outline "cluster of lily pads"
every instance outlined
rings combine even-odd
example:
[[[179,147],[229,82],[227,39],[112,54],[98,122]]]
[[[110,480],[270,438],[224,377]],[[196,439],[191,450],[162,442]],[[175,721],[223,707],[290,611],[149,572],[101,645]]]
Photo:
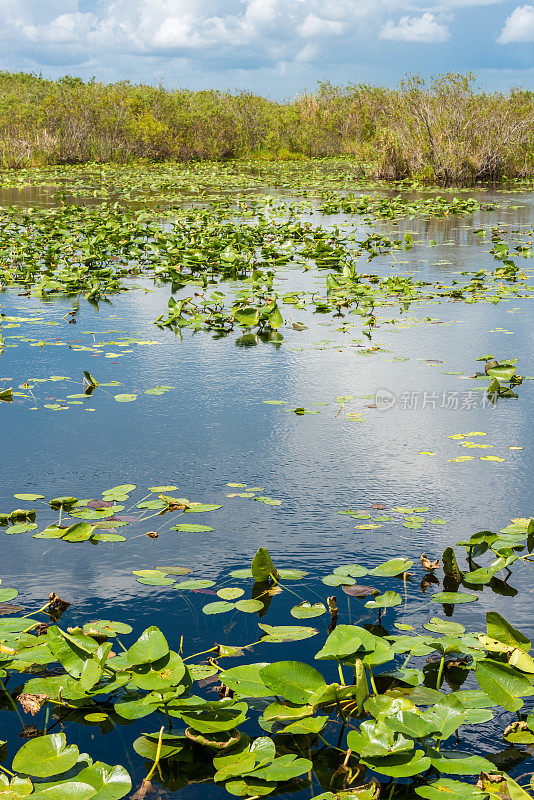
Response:
[[[177,630],[170,639],[153,624],[127,645],[122,640],[133,633],[130,624],[98,619],[71,627],[58,624],[68,605],[55,595],[43,608],[24,616],[5,615],[0,618],[0,684],[5,702],[29,715],[45,727],[7,759],[6,747],[1,753],[0,792],[11,798],[118,800],[130,791],[131,780],[125,768],[93,761],[51,728],[68,723],[70,739],[76,722],[107,734],[143,719],[143,731],[132,743],[133,750],[144,762],[145,776],[135,797],[147,797],[158,784],[173,792],[194,781],[213,782],[235,796],[248,798],[291,793],[309,787],[315,800],[375,800],[380,795],[403,798],[409,794],[436,800],[446,794],[458,798],[529,798],[524,788],[506,773],[506,764],[521,761],[534,738],[534,715],[522,711],[525,699],[534,695],[534,666],[530,640],[496,612],[487,612],[485,630],[470,630],[449,619],[431,617],[420,632],[406,622],[346,624],[333,596],[328,598],[329,625],[326,631],[300,625],[270,625],[260,621],[255,641],[242,644],[207,643],[203,652],[193,654]],[[220,590],[221,604],[261,603],[260,620],[269,609],[265,599],[285,590],[284,582],[302,579],[306,573],[276,568],[267,550],[260,548],[248,569],[233,571],[232,577],[253,581],[251,601],[236,600],[236,589]],[[517,521],[498,535],[481,532],[465,543],[469,561],[491,550],[506,568],[524,547],[531,549],[534,519]],[[465,753],[464,732],[489,723],[497,716],[503,723],[503,738],[514,751],[510,762],[500,753]],[[334,569],[332,575],[407,579],[414,562],[400,556],[370,570],[354,565]],[[313,665],[293,657],[294,643],[316,636],[322,638]],[[481,576],[461,573],[451,547],[442,555],[446,575],[478,580]],[[367,609],[386,609],[400,605],[393,591],[366,602]],[[290,612],[297,619],[327,612],[302,602]],[[271,661],[271,647],[283,644],[290,658]],[[439,564],[422,561],[423,569],[435,571]],[[237,657],[243,662],[232,668],[225,661]],[[206,687],[216,688],[217,699],[206,695]],[[460,603],[461,596],[440,600]]]
[[[431,198],[412,200],[408,200],[399,194],[392,198],[351,193],[344,195],[332,193],[323,198],[319,209],[325,214],[332,214],[345,213],[363,215],[385,219],[394,219],[405,216],[441,217],[470,214],[480,210],[494,210],[496,206],[491,203],[479,203],[473,198],[462,199],[455,197],[451,200],[439,195]]]
[[[58,520],[50,523],[42,530],[32,534],[35,539],[50,539],[73,543],[88,542],[95,544],[102,542],[124,542],[127,538],[116,531],[133,523],[141,524],[156,517],[163,517],[171,512],[186,514],[209,512],[221,508],[220,504],[203,503],[167,494],[179,488],[173,485],[149,487],[148,494],[127,508],[124,504],[136,488],[136,484],[123,484],[103,491],[101,499],[80,499],[70,496],[53,498],[48,501],[47,517],[51,510],[58,512]],[[38,528],[36,521],[37,509],[33,507],[0,513],[0,525],[8,535],[19,534],[34,531]],[[203,531],[213,531],[212,527],[186,523],[178,523],[171,528],[182,533],[197,533]],[[37,493],[16,493],[15,498],[32,503],[44,501],[44,496]],[[169,528],[174,516],[158,526],[158,530],[151,530],[141,534],[155,539],[163,529]],[[77,521],[65,525],[67,516]],[[259,497],[255,499],[267,501],[271,499]],[[42,503],[44,512],[47,504]]]
[[[171,286],[168,315],[161,314],[155,323],[176,329],[210,330],[220,337],[238,327],[275,343],[282,341],[279,331],[283,324],[283,304],[297,308],[309,307],[317,313],[353,313],[361,316],[364,330],[376,325],[375,307],[446,298],[471,302],[529,295],[530,290],[512,256],[532,257],[532,247],[527,243],[517,244],[512,252],[499,229],[492,229],[493,255],[502,265],[490,273],[480,269],[470,274],[465,285],[429,284],[402,276],[386,277],[363,273],[357,267],[362,255],[368,260],[418,244],[407,231],[402,238],[384,233],[361,235],[354,231],[343,232],[338,226],[324,227],[303,218],[306,208],[294,202],[242,193],[247,178],[236,169],[231,173],[238,190],[236,196],[201,196],[193,205],[191,191],[185,198],[187,204],[165,204],[159,190],[169,185],[166,177],[152,190],[160,205],[150,205],[146,192],[139,208],[122,192],[122,202],[89,205],[63,201],[53,207],[24,209],[14,205],[0,212],[0,286],[14,286],[40,299],[60,294],[77,298],[82,292],[90,303],[133,287],[132,281],[145,275]],[[434,197],[412,201],[399,196],[323,195],[322,213],[360,214],[366,218],[391,219],[404,215],[442,217],[494,208],[473,199]],[[277,270],[290,264],[328,271],[325,293],[281,293],[273,285]],[[230,281],[242,286],[229,297],[219,290],[211,291],[212,285]],[[114,174],[101,168],[96,175],[89,170],[80,184]],[[193,296],[175,298],[174,294],[189,285],[197,288]],[[187,177],[180,179],[174,170],[175,181],[182,189],[188,186]],[[46,172],[61,183],[61,174],[54,170]],[[474,232],[483,237],[487,232],[481,228]],[[326,185],[334,179],[326,172]]]
[[[297,161],[245,159],[215,162],[206,161],[141,163],[95,163],[73,164],[4,170],[0,174],[0,187],[17,189],[38,188],[52,190],[51,197],[82,198],[88,200],[117,199],[143,203],[186,200],[207,195],[222,198],[247,193],[249,199],[268,185],[295,197],[320,197],[338,189],[351,190],[357,187],[365,191],[387,189],[425,192],[432,196],[435,192],[434,188],[414,178],[391,181],[375,181],[361,175],[353,158],[327,158],[301,159]],[[508,192],[529,189],[531,181],[510,181]],[[454,189],[456,195],[477,192],[477,187]]]

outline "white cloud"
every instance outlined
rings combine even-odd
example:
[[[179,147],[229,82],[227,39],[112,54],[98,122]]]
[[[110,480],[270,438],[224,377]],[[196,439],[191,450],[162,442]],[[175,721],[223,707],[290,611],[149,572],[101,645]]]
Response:
[[[314,61],[318,54],[318,50],[316,46],[310,43],[308,43],[301,49],[297,55],[295,60],[299,63],[308,63]]]
[[[525,5],[516,7],[508,17],[502,30],[496,41],[501,44],[517,43],[534,42],[534,6],[527,4]]]
[[[298,27],[298,34],[304,38],[319,37],[334,35],[340,35],[343,31],[345,26],[342,22],[326,19],[313,14],[309,14]]]
[[[438,73],[447,69],[478,70],[468,47],[457,53],[439,48],[413,49],[408,43],[446,42],[451,38],[449,26],[455,14],[460,25],[462,10],[485,7],[486,37],[495,21],[499,0],[82,0],[0,0],[0,43],[3,69],[42,71],[49,76],[69,72],[108,81],[126,78],[149,83],[160,80],[168,86],[239,88],[272,92],[278,95],[313,86],[316,80],[329,79],[337,83],[379,80],[394,83],[406,72]],[[531,41],[533,5],[519,6],[509,17],[498,41]],[[404,42],[401,59],[388,48],[377,46],[377,39]],[[498,48],[501,58],[498,68],[506,68],[506,50]],[[473,47],[474,59],[481,48]],[[473,40],[480,34],[473,30]]]
[[[173,55],[225,48],[236,56],[239,48],[249,47],[257,56],[291,62],[301,52],[300,39],[317,41],[331,37],[342,37],[347,44],[360,37],[375,37],[386,17],[412,8],[425,0],[112,0],[93,3],[93,9],[80,13],[76,0],[50,0],[45,4],[32,0],[0,0],[0,39],[14,52],[26,43],[40,42],[49,45],[79,47],[84,50],[83,59],[96,58],[103,52],[136,54],[143,56],[173,51]],[[433,14],[426,12],[419,18],[402,17],[398,26],[389,21],[384,29],[387,38],[403,38],[409,41],[436,41],[444,39],[446,28],[436,20]],[[481,0],[435,0],[435,2],[477,3]]]
[[[380,39],[410,42],[426,43],[439,42],[446,42],[450,37],[450,32],[448,26],[438,22],[434,14],[427,12],[420,17],[413,17],[403,16],[397,24],[389,19],[379,33]]]
[[[59,15],[47,25],[21,25],[21,30],[30,41],[53,43],[59,44],[79,42],[83,41],[94,29],[97,24],[97,18],[91,13],[67,13]]]

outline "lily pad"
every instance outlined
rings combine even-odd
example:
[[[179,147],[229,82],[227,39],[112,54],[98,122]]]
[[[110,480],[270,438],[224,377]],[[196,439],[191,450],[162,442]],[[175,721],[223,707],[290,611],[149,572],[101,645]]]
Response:
[[[193,533],[210,532],[214,530],[212,527],[204,525],[188,524],[184,523],[171,527],[171,529],[180,532]]]
[[[447,604],[455,604],[473,602],[478,600],[478,596],[463,592],[459,593],[451,592],[441,592],[431,596],[431,601]]]
[[[323,603],[318,603],[312,604],[307,601],[304,601],[293,607],[290,612],[292,616],[298,619],[303,619],[316,617],[326,613],[326,608]]]

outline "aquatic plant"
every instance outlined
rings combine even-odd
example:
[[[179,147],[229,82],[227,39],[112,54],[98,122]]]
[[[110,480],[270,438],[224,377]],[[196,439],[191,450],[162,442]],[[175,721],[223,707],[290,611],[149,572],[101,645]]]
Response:
[[[99,726],[103,732],[132,720],[159,717],[167,723],[135,740],[132,748],[147,762],[146,790],[155,781],[171,789],[198,772],[225,787],[230,794],[248,797],[301,788],[310,783],[311,771],[328,797],[364,797],[389,784],[391,797],[404,789],[395,779],[414,778],[413,790],[422,797],[436,797],[443,791],[472,794],[474,785],[440,776],[481,776],[476,796],[487,797],[494,781],[514,799],[522,789],[496,766],[495,756],[467,755],[444,746],[464,726],[483,725],[494,717],[496,707],[519,713],[525,696],[531,695],[534,669],[529,640],[494,611],[486,614],[486,632],[467,632],[461,624],[433,616],[418,634],[411,625],[398,624],[399,634],[382,627],[339,623],[336,605],[329,602],[331,619],[326,638],[315,656],[316,666],[294,660],[250,662],[229,669],[218,662],[270,642],[293,642],[318,634],[314,627],[260,624],[259,641],[237,648],[217,644],[206,650],[211,656],[205,665],[194,661],[200,654],[187,655],[182,644],[174,651],[159,628],[150,626],[126,648],[121,639],[133,630],[126,624],[102,620],[67,629],[26,617],[5,616],[0,619],[2,690],[9,702],[34,715],[51,705],[53,716]],[[11,770],[4,767],[3,783],[13,796],[56,797],[121,798],[130,790],[130,778],[124,769],[93,762],[60,734],[47,734],[25,743],[14,756]],[[253,595],[260,598],[285,581],[304,577],[297,571],[278,569],[265,549],[258,550],[250,570],[237,570],[235,577],[255,580]],[[33,677],[12,694],[5,683],[13,675],[59,663],[62,673]],[[518,744],[534,741],[532,718],[519,715],[520,722],[507,727],[504,737]],[[399,557],[370,571],[376,576],[395,576],[412,567],[412,562]],[[195,693],[194,686],[211,675],[220,680],[219,700],[209,700]],[[513,551],[531,532],[533,519],[502,533]],[[479,688],[444,690],[443,679],[454,671],[463,673],[461,683],[472,675]],[[239,728],[259,706],[259,733],[251,738]],[[365,604],[380,610],[398,605],[394,591]],[[471,537],[469,558],[488,547],[496,551],[496,536],[490,544],[486,539]],[[337,663],[338,681],[329,684],[319,668],[328,662]],[[294,609],[296,618],[324,613],[324,609],[302,603]],[[434,597],[445,604],[460,602],[464,595],[448,592]],[[365,567],[335,568],[336,575],[367,574]],[[407,667],[408,660],[424,660],[435,653],[439,658],[424,667]],[[453,576],[451,556],[444,553],[445,573]],[[238,597],[239,591],[226,589],[218,593],[221,598]],[[462,580],[479,582],[479,575],[458,573]],[[114,655],[113,642],[119,635],[123,653]],[[212,605],[239,607],[237,603],[222,600]],[[333,734],[337,745],[324,738]]]

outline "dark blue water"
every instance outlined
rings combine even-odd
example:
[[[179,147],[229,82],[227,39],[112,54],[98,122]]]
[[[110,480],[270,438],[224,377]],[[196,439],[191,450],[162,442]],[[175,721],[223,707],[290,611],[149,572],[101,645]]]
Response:
[[[141,535],[163,523],[161,517],[117,529],[132,541],[94,546],[33,539],[31,533],[2,537],[2,585],[16,587],[27,612],[40,606],[52,590],[73,603],[60,622],[64,627],[100,617],[130,622],[136,634],[155,621],[176,649],[183,634],[186,653],[200,652],[215,642],[241,645],[258,640],[256,614],[202,615],[201,607],[215,597],[138,584],[131,570],[171,564],[192,569],[191,577],[211,578],[221,585],[251,586],[226,576],[231,569],[248,566],[258,546],[267,547],[278,567],[298,567],[311,573],[305,581],[289,585],[301,598],[316,601],[337,594],[342,622],[374,622],[376,613],[319,581],[337,565],[356,561],[368,568],[400,554],[415,561],[405,604],[385,613],[382,623],[408,622],[417,626],[443,609],[421,592],[420,553],[438,558],[445,547],[482,529],[500,530],[511,518],[532,516],[534,382],[527,380],[517,389],[519,398],[484,407],[480,382],[468,378],[481,367],[475,358],[490,352],[499,359],[518,357],[518,373],[533,377],[532,300],[521,298],[495,304],[436,303],[414,304],[400,317],[396,308],[382,308],[370,341],[363,336],[356,316],[337,318],[284,307],[284,319],[303,321],[309,328],[300,333],[285,325],[283,343],[240,347],[234,335],[216,341],[208,332],[175,334],[152,324],[167,305],[168,290],[147,283],[95,308],[82,300],[75,326],[63,319],[73,305],[68,299],[42,302],[8,291],[0,295],[1,313],[19,319],[4,325],[5,351],[0,357],[0,387],[31,385],[34,396],[0,404],[2,455],[1,512],[29,505],[12,497],[21,492],[99,499],[103,490],[122,483],[137,484],[126,509],[156,485],[178,485],[171,494],[223,507],[217,511],[175,519],[168,516],[157,540]],[[426,280],[458,278],[461,271],[495,267],[489,240],[473,236],[472,229],[497,224],[524,231],[532,217],[534,195],[501,195],[491,198],[520,206],[464,219],[376,226],[376,230],[414,230],[423,241],[434,238],[438,246],[417,245],[409,252],[374,260],[367,270],[419,275]],[[484,612],[495,609],[528,635],[534,635],[532,565],[516,566],[509,584],[521,592],[515,597],[480,590],[478,603],[455,607],[454,618],[474,630],[484,630]],[[95,727],[65,726],[68,734],[95,756],[127,766],[134,778],[143,778],[143,762],[128,745],[150,723],[141,721],[105,737]],[[300,599],[286,592],[274,598],[263,623],[292,624],[289,610]],[[301,623],[316,626],[320,635],[298,643],[298,658],[311,660],[324,641],[328,615]],[[320,287],[325,276],[288,269],[279,273],[280,287]],[[82,370],[89,370],[101,384],[116,380],[120,386],[98,387],[92,396],[69,406],[67,396],[82,392]],[[228,497],[232,481],[263,489],[259,493],[283,501],[271,507],[250,498]],[[478,752],[497,752],[504,717],[486,725]],[[278,660],[295,651],[286,645],[263,644],[253,648],[253,660]],[[430,507],[420,530],[405,528],[398,507]],[[354,528],[367,522],[335,513],[348,507],[374,516],[392,515],[376,529]],[[169,530],[169,525],[184,521],[212,525],[214,533],[185,534]],[[224,796],[224,790],[204,784],[182,790],[190,798]],[[469,450],[448,435],[483,431],[485,435],[467,439],[494,447]],[[373,407],[376,390],[387,390],[395,396],[395,407],[385,412]],[[39,530],[58,518],[45,501],[36,503]],[[373,586],[405,592],[401,581],[374,579]],[[159,397],[143,394],[160,384],[175,387]],[[136,393],[135,402],[118,403],[114,394]],[[320,413],[298,416],[289,410],[298,406]],[[324,218],[323,224],[348,223],[347,217]],[[68,381],[33,382],[49,376],[66,376]],[[474,455],[473,461],[450,462],[459,455]],[[479,460],[487,454],[505,459],[501,462]],[[44,408],[55,403],[67,405],[65,411]],[[265,400],[283,400],[287,405],[269,405]],[[375,503],[385,504],[387,510],[371,510]]]

